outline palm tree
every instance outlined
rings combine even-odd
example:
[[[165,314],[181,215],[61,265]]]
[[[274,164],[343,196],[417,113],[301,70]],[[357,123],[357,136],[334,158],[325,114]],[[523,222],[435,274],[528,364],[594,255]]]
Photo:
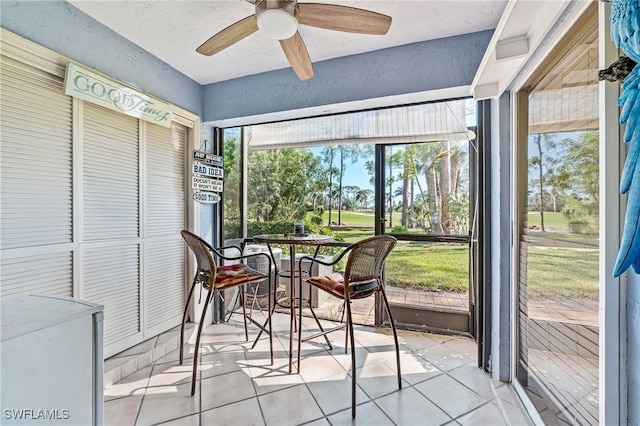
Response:
[[[441,217],[441,190],[439,184],[438,174],[440,162],[439,159],[445,154],[441,149],[441,145],[437,143],[430,143],[428,144],[421,144],[417,153],[417,159],[421,165],[420,169],[424,175],[427,188],[427,196],[422,198],[428,200],[429,220],[431,224],[431,232],[438,234],[444,234]]]
[[[440,195],[439,199],[440,207],[440,219],[443,229],[443,233],[448,234],[450,233],[450,226],[449,221],[450,217],[447,203],[449,195],[451,192],[451,161],[449,141],[440,141],[440,148],[441,152],[440,159]]]
[[[333,179],[334,169],[333,164],[335,155],[336,147],[332,145],[328,145],[323,151],[324,156],[324,160],[328,165],[328,173],[329,177],[328,190],[328,221],[327,225],[330,226],[331,222],[333,201],[332,195],[333,191]]]
[[[355,197],[356,203],[360,204],[362,209],[362,210],[366,210],[368,206],[369,200],[369,198],[373,195],[373,191],[369,189],[362,189],[357,192],[357,193]]]
[[[339,180],[338,187],[339,189],[338,194],[338,223],[342,224],[341,214],[342,210],[343,183],[343,179],[345,168],[345,160],[351,160],[351,164],[355,163],[359,157],[362,151],[361,147],[358,145],[339,145],[340,157],[340,165],[338,175]]]

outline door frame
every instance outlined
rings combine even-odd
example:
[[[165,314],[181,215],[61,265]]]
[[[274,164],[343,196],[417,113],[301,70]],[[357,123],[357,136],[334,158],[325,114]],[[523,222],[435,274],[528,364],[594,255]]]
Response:
[[[474,272],[479,270],[479,254],[483,249],[473,250],[473,244],[474,238],[470,230],[469,235],[432,235],[398,234],[388,233],[401,241],[469,243],[469,310],[465,312],[443,308],[420,308],[388,301],[397,327],[404,328],[477,337],[477,313],[483,297],[479,297],[477,276]],[[391,144],[377,144],[375,148],[374,160],[375,176],[374,190],[375,194],[375,204],[374,211],[377,219],[375,223],[375,235],[385,234],[385,189],[386,171],[385,150]],[[477,174],[483,169],[478,166],[479,154],[476,150],[478,146],[478,138],[469,141],[469,214],[471,227],[477,222],[476,214],[478,210],[478,195],[482,193],[478,186],[482,176]],[[377,295],[375,302],[375,325],[383,325],[388,324],[388,320],[381,295]],[[407,145],[400,143],[393,145]]]

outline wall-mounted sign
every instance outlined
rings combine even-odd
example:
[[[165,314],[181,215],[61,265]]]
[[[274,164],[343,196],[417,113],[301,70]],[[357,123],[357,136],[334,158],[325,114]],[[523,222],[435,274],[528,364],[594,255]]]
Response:
[[[224,178],[224,171],[222,168],[201,164],[193,164],[193,173],[199,174],[212,177],[219,178]]]
[[[204,204],[214,204],[219,202],[221,198],[217,193],[213,192],[197,192],[193,194],[193,199],[198,202]]]
[[[209,165],[223,167],[223,157],[216,155],[200,151],[193,150],[193,161],[204,163]]]
[[[138,118],[166,127],[170,127],[172,119],[171,106],[166,103],[156,100],[140,92],[122,85],[116,81],[109,79],[69,63],[66,69],[64,88],[65,94]]]
[[[198,190],[204,191],[221,192],[223,191],[223,181],[221,180],[208,178],[206,177],[192,176],[192,188]]]

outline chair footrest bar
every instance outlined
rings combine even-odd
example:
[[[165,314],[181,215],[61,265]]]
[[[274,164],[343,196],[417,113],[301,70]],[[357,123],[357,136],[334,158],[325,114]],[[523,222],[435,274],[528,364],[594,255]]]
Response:
[[[268,328],[267,330],[266,325],[265,323],[264,325],[259,323],[251,317],[247,316],[247,319],[261,330],[265,332],[268,332]]]
[[[342,329],[346,327],[346,324],[342,324],[338,326],[331,329],[325,330],[321,332],[319,332],[310,336],[304,337],[306,338],[301,339],[302,342],[308,341],[325,335],[334,331],[336,331]]]

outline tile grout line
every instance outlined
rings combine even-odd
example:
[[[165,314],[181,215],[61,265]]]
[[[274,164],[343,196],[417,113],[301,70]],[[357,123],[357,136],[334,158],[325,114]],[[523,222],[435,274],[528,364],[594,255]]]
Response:
[[[503,420],[508,425],[508,416],[502,400],[497,393],[494,383],[490,381],[489,383],[492,395],[500,411]],[[214,407],[213,409],[219,408],[242,401],[247,401],[256,398],[258,403],[262,420],[265,425],[267,424],[264,411],[257,394],[256,383],[252,378],[252,387],[254,391],[254,395],[219,407]],[[312,393],[308,382],[303,380],[302,384],[304,384],[307,390],[311,395],[314,401],[320,409],[322,416],[314,420],[305,423],[311,423],[322,419],[323,418],[330,424],[328,417],[330,415],[334,415],[343,411],[347,411],[350,409],[340,410],[330,414],[326,414],[318,402],[315,395]],[[377,402],[382,397],[398,392],[397,389],[380,396],[375,399],[371,398],[364,389],[358,386],[369,398],[369,400],[356,405],[359,407],[370,401],[383,413],[386,418],[394,424],[396,423],[390,418],[388,413],[380,407]],[[202,388],[203,377],[202,376],[202,370],[198,370],[198,375],[198,389],[200,393],[198,403],[198,424],[203,425],[202,405],[203,401]],[[449,374],[457,369],[455,368],[447,371],[438,369],[440,373],[446,375],[474,393],[484,398],[484,396],[479,394],[479,393]],[[351,370],[346,368],[335,358],[337,354],[335,354],[327,350],[324,343],[321,343],[322,348],[318,348],[318,352],[324,352],[331,356],[334,360],[340,364],[342,368],[347,374],[348,378]],[[410,354],[414,354],[419,357],[422,358],[418,350],[411,349],[411,348],[401,343],[401,352],[406,352]],[[138,405],[135,421],[136,423],[140,420],[141,408],[147,395],[146,390],[141,399],[140,405]],[[179,335],[160,344],[168,347],[172,347],[172,350],[181,349],[181,348],[174,347],[173,339],[179,339]],[[431,379],[426,379],[418,383],[412,384],[403,380],[403,389],[415,388],[416,385]],[[249,359],[247,356],[250,350],[242,344],[242,354],[247,363]],[[483,404],[457,417],[457,419],[491,402],[490,400]],[[151,363],[143,367],[149,366],[153,370],[157,365],[157,360],[152,359]],[[367,346],[359,342],[355,345],[357,349],[367,349]],[[450,340],[439,342],[441,341],[435,342],[428,346],[436,346],[444,344]],[[146,389],[149,387],[151,376],[146,377]],[[274,339],[282,345],[284,344],[277,335],[274,335]],[[189,417],[193,414],[190,414],[173,419],[173,421]],[[214,352],[217,353],[221,353],[215,347],[216,343],[212,343]],[[384,359],[379,361],[391,368]],[[275,390],[267,393],[267,394],[279,391]],[[389,337],[386,333],[382,333],[384,336]],[[428,401],[430,399],[423,394],[423,395]],[[222,375],[233,373],[231,372],[224,373]],[[374,327],[375,331],[379,328]],[[428,359],[424,358],[426,361],[430,361]],[[437,404],[436,407],[440,408]]]
[[[508,415],[505,409],[500,396],[499,396],[495,387],[492,381],[490,379],[489,381],[489,385],[497,405],[506,426],[510,424]]]
[[[145,391],[140,401],[135,418],[134,424],[135,426],[138,422],[143,404],[146,397],[146,393],[151,379],[151,376],[153,372],[153,368],[152,367],[150,373],[149,371],[149,375],[147,378],[145,387]]]

